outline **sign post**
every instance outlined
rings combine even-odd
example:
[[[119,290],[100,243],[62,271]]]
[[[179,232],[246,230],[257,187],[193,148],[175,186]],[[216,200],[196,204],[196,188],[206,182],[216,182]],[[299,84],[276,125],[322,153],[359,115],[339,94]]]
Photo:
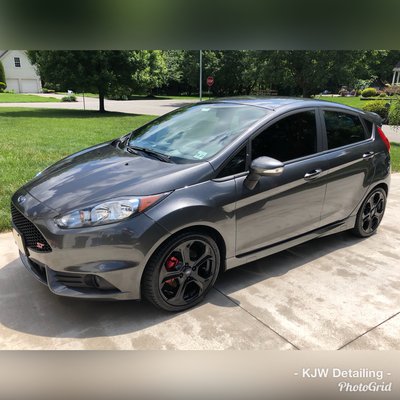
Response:
[[[200,71],[199,75],[199,100],[202,101],[202,50],[200,50],[199,55],[199,67]]]

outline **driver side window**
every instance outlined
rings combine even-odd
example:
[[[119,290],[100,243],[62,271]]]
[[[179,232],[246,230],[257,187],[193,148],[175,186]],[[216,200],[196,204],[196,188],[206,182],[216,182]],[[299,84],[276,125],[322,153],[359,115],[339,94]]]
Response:
[[[262,156],[268,156],[283,162],[313,154],[317,152],[317,133],[315,111],[306,111],[287,116],[269,127],[252,140],[252,160]]]

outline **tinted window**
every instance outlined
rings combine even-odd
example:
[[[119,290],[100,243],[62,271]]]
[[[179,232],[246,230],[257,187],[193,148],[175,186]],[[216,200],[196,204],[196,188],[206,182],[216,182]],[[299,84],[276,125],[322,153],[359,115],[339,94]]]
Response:
[[[240,173],[245,171],[246,163],[246,147],[242,149],[234,156],[231,159],[223,169],[218,175],[219,178],[228,176]]]
[[[256,137],[252,142],[252,160],[262,156],[268,156],[274,158],[283,162],[289,160],[295,159],[315,153],[317,148],[317,135],[315,115],[315,111],[308,111],[291,115],[282,119],[268,128]]]
[[[328,111],[324,111],[328,145],[328,149],[336,148],[361,141],[365,139],[365,132],[361,122],[358,116],[353,115],[342,112]]]

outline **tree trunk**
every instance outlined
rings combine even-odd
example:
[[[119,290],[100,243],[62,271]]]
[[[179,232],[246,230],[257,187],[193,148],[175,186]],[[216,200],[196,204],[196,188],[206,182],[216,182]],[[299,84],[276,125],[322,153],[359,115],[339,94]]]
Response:
[[[107,111],[105,111],[104,102],[104,97],[105,97],[104,93],[100,92],[99,93],[99,109],[100,113],[103,113]]]
[[[307,87],[303,86],[302,90],[302,94],[303,98],[310,98],[312,94],[310,89]]]

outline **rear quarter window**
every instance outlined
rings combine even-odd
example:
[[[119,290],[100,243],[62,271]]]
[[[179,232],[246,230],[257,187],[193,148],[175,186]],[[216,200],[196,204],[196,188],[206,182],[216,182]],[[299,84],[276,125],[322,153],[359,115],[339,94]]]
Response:
[[[362,141],[366,139],[366,132],[360,119],[357,115],[349,114],[344,112],[330,111],[325,110],[324,115],[327,137],[328,149],[333,149]]]

